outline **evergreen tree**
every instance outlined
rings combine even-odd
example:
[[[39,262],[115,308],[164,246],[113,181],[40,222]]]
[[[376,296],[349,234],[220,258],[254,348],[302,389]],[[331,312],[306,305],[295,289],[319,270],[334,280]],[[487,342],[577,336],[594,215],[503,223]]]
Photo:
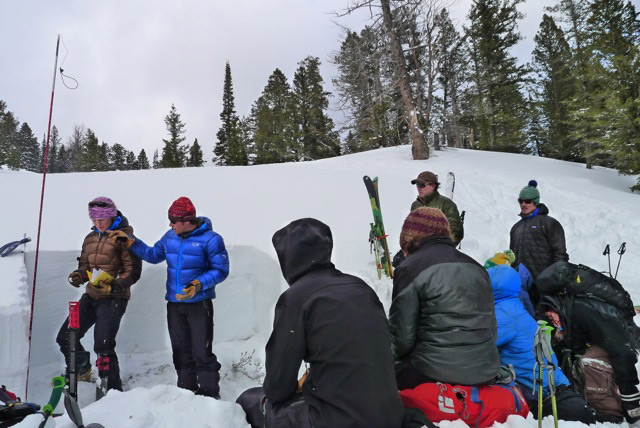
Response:
[[[533,67],[537,91],[537,96],[533,102],[539,104],[538,113],[542,116],[536,119],[544,125],[545,131],[540,133],[537,148],[537,154],[541,156],[547,156],[559,159],[577,161],[581,159],[581,151],[577,140],[571,136],[572,126],[568,104],[575,95],[576,85],[571,67],[572,55],[570,47],[564,36],[563,31],[557,27],[553,18],[545,14],[540,25],[540,28],[534,39],[536,44],[533,54]]]
[[[86,130],[83,125],[75,125],[72,133],[67,142],[68,166],[68,171],[83,171],[85,170],[81,164],[83,156]]]
[[[48,164],[47,168],[47,172],[51,173],[55,173],[59,172],[60,167],[59,162],[60,161],[58,152],[60,148],[61,140],[59,136],[57,127],[54,125],[51,130],[51,133],[49,141]]]
[[[158,150],[157,149],[154,151],[153,160],[153,166],[152,164],[153,169],[156,169],[161,168],[161,164],[159,160]]]
[[[98,139],[91,129],[87,129],[84,138],[84,143],[82,146],[81,152],[79,156],[79,170],[84,172],[99,171],[103,171],[103,165],[108,163],[107,157],[102,153]]]
[[[164,168],[179,168],[185,165],[187,149],[180,144],[185,140],[184,134],[186,133],[185,126],[174,104],[172,104],[169,114],[164,119],[169,136],[168,140],[163,139],[164,145],[162,152],[161,166]]]
[[[226,62],[223,95],[223,109],[220,115],[221,126],[216,135],[218,140],[215,146],[214,151],[215,156],[214,161],[217,165],[248,165],[245,143],[242,139],[241,130],[239,126],[239,119],[236,113],[235,108],[231,71],[229,62]]]
[[[122,171],[128,169],[127,165],[127,157],[128,153],[126,149],[118,143],[116,143],[111,147],[109,159],[110,170]]]
[[[138,165],[137,166],[136,158],[135,154],[131,151],[127,151],[125,163],[126,164],[125,169],[130,170],[135,170],[140,169]]]
[[[21,168],[34,172],[38,172],[41,168],[41,156],[39,144],[29,125],[26,122],[21,125],[20,130],[18,135],[19,145],[21,148]]]
[[[517,30],[517,22],[522,16],[517,10],[517,5],[524,0],[474,0],[469,14],[470,26],[466,31],[471,53],[471,77],[474,84],[472,95],[472,124],[480,148],[503,151],[524,152],[527,143],[524,132],[526,121],[525,114],[527,109],[525,100],[521,90],[525,79],[526,68],[517,65],[517,59],[508,52],[522,37]]]
[[[607,160],[611,158],[616,168],[623,174],[635,175],[640,173],[640,24],[635,8],[630,1],[616,0],[594,0],[590,7],[590,15],[587,22],[589,35],[587,43],[591,54],[591,64],[590,71],[597,85],[592,86],[592,93],[599,102],[589,106],[589,113],[597,118],[594,124],[598,132],[594,139],[597,144],[606,150]],[[640,191],[640,178],[634,188]]]
[[[336,156],[340,155],[340,145],[338,135],[334,130],[333,120],[325,112],[329,103],[328,98],[329,92],[324,91],[322,84],[323,80],[320,74],[319,68],[320,62],[318,58],[308,57],[300,62],[293,81],[294,118],[295,122],[297,139],[296,146],[300,148],[302,156],[297,160],[313,160]]]
[[[465,103],[464,86],[468,78],[466,71],[469,63],[469,57],[463,39],[455,27],[445,7],[435,18],[435,24],[438,31],[436,42],[436,51],[439,58],[438,65],[438,82],[442,92],[439,109],[444,141],[444,146],[463,147],[463,141],[468,132],[463,122],[463,107]]]
[[[58,150],[57,159],[57,173],[64,173],[69,172],[69,159],[68,152],[66,149],[65,145],[61,143]]]
[[[280,70],[276,69],[269,78],[266,86],[261,95],[252,108],[252,115],[255,123],[254,138],[257,164],[276,163],[295,161],[299,152],[295,138],[295,129],[293,119],[293,102],[290,87],[285,76]]]
[[[137,162],[138,168],[139,169],[143,170],[150,169],[150,166],[148,158],[144,149],[141,149],[141,150],[137,158]]]
[[[187,159],[186,166],[191,167],[200,167],[204,165],[203,153],[201,147],[198,142],[197,137],[194,141],[193,145],[190,146],[189,150],[189,154]]]
[[[12,112],[8,111],[5,101],[0,100],[0,169],[5,163],[12,169],[20,169],[20,156],[17,145],[17,136],[19,123],[15,118]]]

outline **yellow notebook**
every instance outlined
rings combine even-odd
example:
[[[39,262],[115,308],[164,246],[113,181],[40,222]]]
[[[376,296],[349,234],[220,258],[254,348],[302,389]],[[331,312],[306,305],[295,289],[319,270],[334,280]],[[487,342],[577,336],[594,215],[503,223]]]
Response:
[[[115,279],[111,275],[104,271],[100,269],[94,269],[91,271],[87,271],[90,284],[95,285],[100,281],[102,281],[107,284],[109,284]]]

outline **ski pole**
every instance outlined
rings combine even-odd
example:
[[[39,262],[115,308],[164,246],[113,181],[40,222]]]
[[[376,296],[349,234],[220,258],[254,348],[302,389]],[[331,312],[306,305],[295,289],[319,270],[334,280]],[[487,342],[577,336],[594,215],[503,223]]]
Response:
[[[463,227],[464,226],[464,222],[466,211],[463,210],[460,215],[461,226]],[[460,242],[458,246],[458,249],[461,249],[462,242]]]
[[[554,427],[558,428],[557,403],[555,393],[555,381],[554,377],[555,365],[553,361],[553,350],[551,344],[551,332],[555,329],[551,326],[545,325],[541,329],[544,334],[542,336],[541,346],[543,355],[547,361],[547,365],[546,365],[549,382],[548,381],[552,405],[552,411],[554,419]]]
[[[610,253],[610,248],[609,244],[606,244],[606,246],[603,252],[603,255],[606,255],[608,259],[609,270],[609,274],[611,278],[612,276],[611,268]]]
[[[626,242],[623,242],[617,252],[618,255],[619,253],[619,258],[617,266],[615,276],[614,274],[614,279],[616,279],[621,260],[622,255],[626,252]]]
[[[536,389],[536,381],[538,384],[538,427],[542,428],[543,410],[543,403],[544,397],[543,392],[543,373],[544,359],[540,345],[541,339],[541,330],[542,326],[547,325],[546,321],[542,320],[538,321],[539,326],[534,337],[533,349],[536,362],[534,366],[534,392]]]

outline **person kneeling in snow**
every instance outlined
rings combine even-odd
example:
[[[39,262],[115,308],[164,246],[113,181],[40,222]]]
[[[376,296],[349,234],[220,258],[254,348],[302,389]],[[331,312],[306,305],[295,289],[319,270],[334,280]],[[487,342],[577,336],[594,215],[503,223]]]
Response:
[[[375,292],[361,279],[338,271],[330,261],[333,243],[331,231],[327,225],[315,219],[305,218],[293,222],[275,233],[272,239],[284,277],[290,286],[280,297],[276,305],[273,331],[266,346],[266,375],[263,387],[248,389],[237,400],[247,414],[247,420],[254,427],[327,427],[398,428],[402,425],[403,407],[395,383],[387,320],[383,308]],[[298,385],[297,378],[303,360],[310,364],[309,372],[301,387],[301,394],[297,392]]]
[[[123,243],[108,240],[106,234],[112,231],[118,231],[125,234],[132,234],[133,230],[127,219],[116,207],[112,200],[106,197],[97,197],[88,204],[89,216],[93,222],[92,230],[84,239],[77,269],[69,275],[68,280],[72,286],[78,287],[89,280],[88,271],[101,270],[110,275],[113,279],[106,282],[102,280],[95,284],[89,283],[79,302],[79,324],[76,362],[76,371],[79,375],[78,380],[89,381],[91,377],[90,353],[84,349],[79,341],[94,324],[94,350],[99,358],[109,358],[109,364],[100,371],[100,376],[107,378],[107,389],[122,390],[118,359],[115,349],[117,332],[131,296],[130,287],[137,282],[141,274],[141,260],[132,254]],[[56,340],[69,368],[68,317],[60,328]]]
[[[500,353],[501,364],[506,365],[512,364],[516,373],[516,380],[529,404],[533,414],[537,417],[538,402],[537,391],[534,391],[534,369],[536,362],[533,346],[538,324],[534,319],[525,309],[519,295],[521,288],[521,280],[519,274],[512,267],[508,266],[509,257],[500,257],[504,253],[499,253],[491,259],[485,265],[494,265],[487,270],[490,276],[495,302],[495,310],[498,327],[498,335],[497,346]],[[554,382],[556,387],[557,413],[559,419],[567,421],[578,421],[588,424],[595,422],[593,414],[582,397],[570,389],[570,382],[560,369],[555,354],[553,354],[553,363],[556,367],[554,374]],[[549,387],[547,370],[545,368],[543,379],[543,416],[552,415],[552,406]],[[506,264],[495,264],[501,262]]]
[[[207,396],[219,398],[219,371],[221,366],[212,350],[213,334],[213,306],[212,301],[215,297],[215,286],[227,278],[229,271],[229,261],[223,238],[212,230],[211,221],[206,217],[196,217],[196,209],[189,198],[181,197],[173,202],[168,212],[171,230],[167,231],[164,236],[151,247],[129,234],[117,230],[109,235],[115,240],[125,240],[131,251],[145,261],[155,264],[167,260],[167,272],[166,291],[168,328],[173,352],[173,361],[178,377],[177,386]]]

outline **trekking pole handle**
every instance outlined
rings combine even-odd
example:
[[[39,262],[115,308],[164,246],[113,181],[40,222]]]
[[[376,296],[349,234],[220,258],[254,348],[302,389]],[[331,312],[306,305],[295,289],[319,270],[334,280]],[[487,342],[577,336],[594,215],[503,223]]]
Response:
[[[49,401],[43,408],[43,413],[48,414],[52,414],[59,401],[62,394],[63,389],[66,383],[64,377],[60,376],[57,376],[52,379],[53,389]]]
[[[618,251],[617,252],[619,255],[623,255],[626,251],[626,242],[623,242],[620,247]]]

